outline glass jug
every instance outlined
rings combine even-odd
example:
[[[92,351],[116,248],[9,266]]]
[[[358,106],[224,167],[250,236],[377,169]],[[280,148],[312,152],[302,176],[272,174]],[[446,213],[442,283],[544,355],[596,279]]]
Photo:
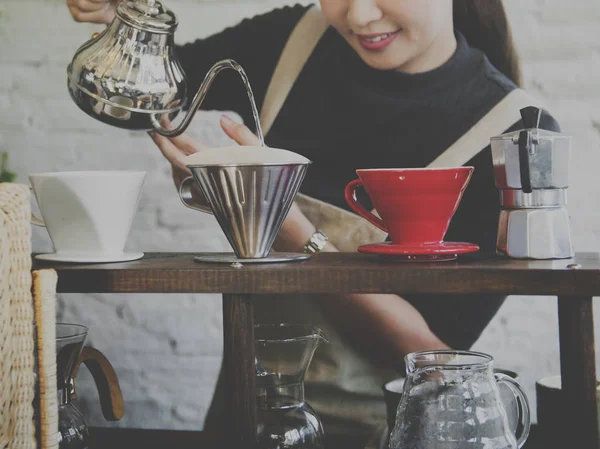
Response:
[[[304,378],[315,351],[319,344],[328,341],[320,329],[308,326],[285,324],[277,325],[255,325],[257,413],[257,440],[259,449],[323,448],[323,428],[320,419],[316,413],[304,399]]]
[[[61,323],[56,325],[57,377],[59,424],[58,441],[60,449],[87,449],[89,437],[87,426],[82,415],[72,402],[76,397],[74,381],[81,363],[84,363],[91,373],[97,386],[103,415],[109,421],[117,421],[123,416],[123,399],[116,374],[109,361],[97,350],[91,347],[84,347],[84,343],[87,336],[88,330],[85,326]]]
[[[493,372],[493,358],[487,354],[465,351],[430,351],[408,354],[405,358],[407,375],[402,397],[398,406],[395,424],[390,437],[389,449],[517,449],[523,446],[529,434],[530,424],[529,406],[525,393],[517,381],[506,375]],[[516,399],[515,404],[522,427],[521,435],[515,437],[507,418],[507,412],[500,397],[498,384],[503,384],[511,390]]]

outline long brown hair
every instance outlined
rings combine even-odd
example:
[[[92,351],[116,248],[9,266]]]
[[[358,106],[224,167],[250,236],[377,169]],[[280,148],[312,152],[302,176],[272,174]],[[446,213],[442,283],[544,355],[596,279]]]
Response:
[[[477,48],[485,53],[492,64],[516,84],[521,86],[521,72],[518,57],[502,0],[453,0],[453,11],[454,25],[465,37],[470,46]]]

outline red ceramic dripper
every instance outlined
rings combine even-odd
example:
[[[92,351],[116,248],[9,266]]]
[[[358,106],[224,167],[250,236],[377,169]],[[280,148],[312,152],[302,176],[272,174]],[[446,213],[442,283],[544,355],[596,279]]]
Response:
[[[443,241],[449,225],[472,175],[474,167],[458,167],[454,168],[386,169],[372,169],[356,170],[359,179],[350,182],[345,189],[345,198],[352,209],[371,223],[390,235],[393,244],[401,245],[408,244],[438,244]],[[380,218],[367,210],[357,199],[356,191],[360,186],[365,188]]]

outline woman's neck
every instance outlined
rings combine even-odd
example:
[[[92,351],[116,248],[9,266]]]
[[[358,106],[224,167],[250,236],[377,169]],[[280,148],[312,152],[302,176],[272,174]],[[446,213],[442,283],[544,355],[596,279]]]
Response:
[[[451,59],[457,48],[457,41],[452,28],[438,35],[430,45],[427,50],[422,53],[418,56],[408,61],[396,70],[400,72],[413,74],[427,72],[435,69],[441,66]]]

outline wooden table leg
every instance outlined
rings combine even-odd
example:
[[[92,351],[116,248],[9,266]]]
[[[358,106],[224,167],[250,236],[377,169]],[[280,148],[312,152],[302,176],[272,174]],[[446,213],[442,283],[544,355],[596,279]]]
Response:
[[[579,449],[598,449],[598,430],[596,390],[597,385],[593,318],[592,297],[569,297],[558,297],[558,304],[562,390],[566,406],[565,416],[567,420],[564,433],[576,437]]]
[[[256,446],[256,429],[255,362],[253,309],[250,295],[223,295],[224,357],[223,365],[226,384],[226,410],[227,422],[226,436],[229,440],[226,447],[234,449],[250,449]]]

